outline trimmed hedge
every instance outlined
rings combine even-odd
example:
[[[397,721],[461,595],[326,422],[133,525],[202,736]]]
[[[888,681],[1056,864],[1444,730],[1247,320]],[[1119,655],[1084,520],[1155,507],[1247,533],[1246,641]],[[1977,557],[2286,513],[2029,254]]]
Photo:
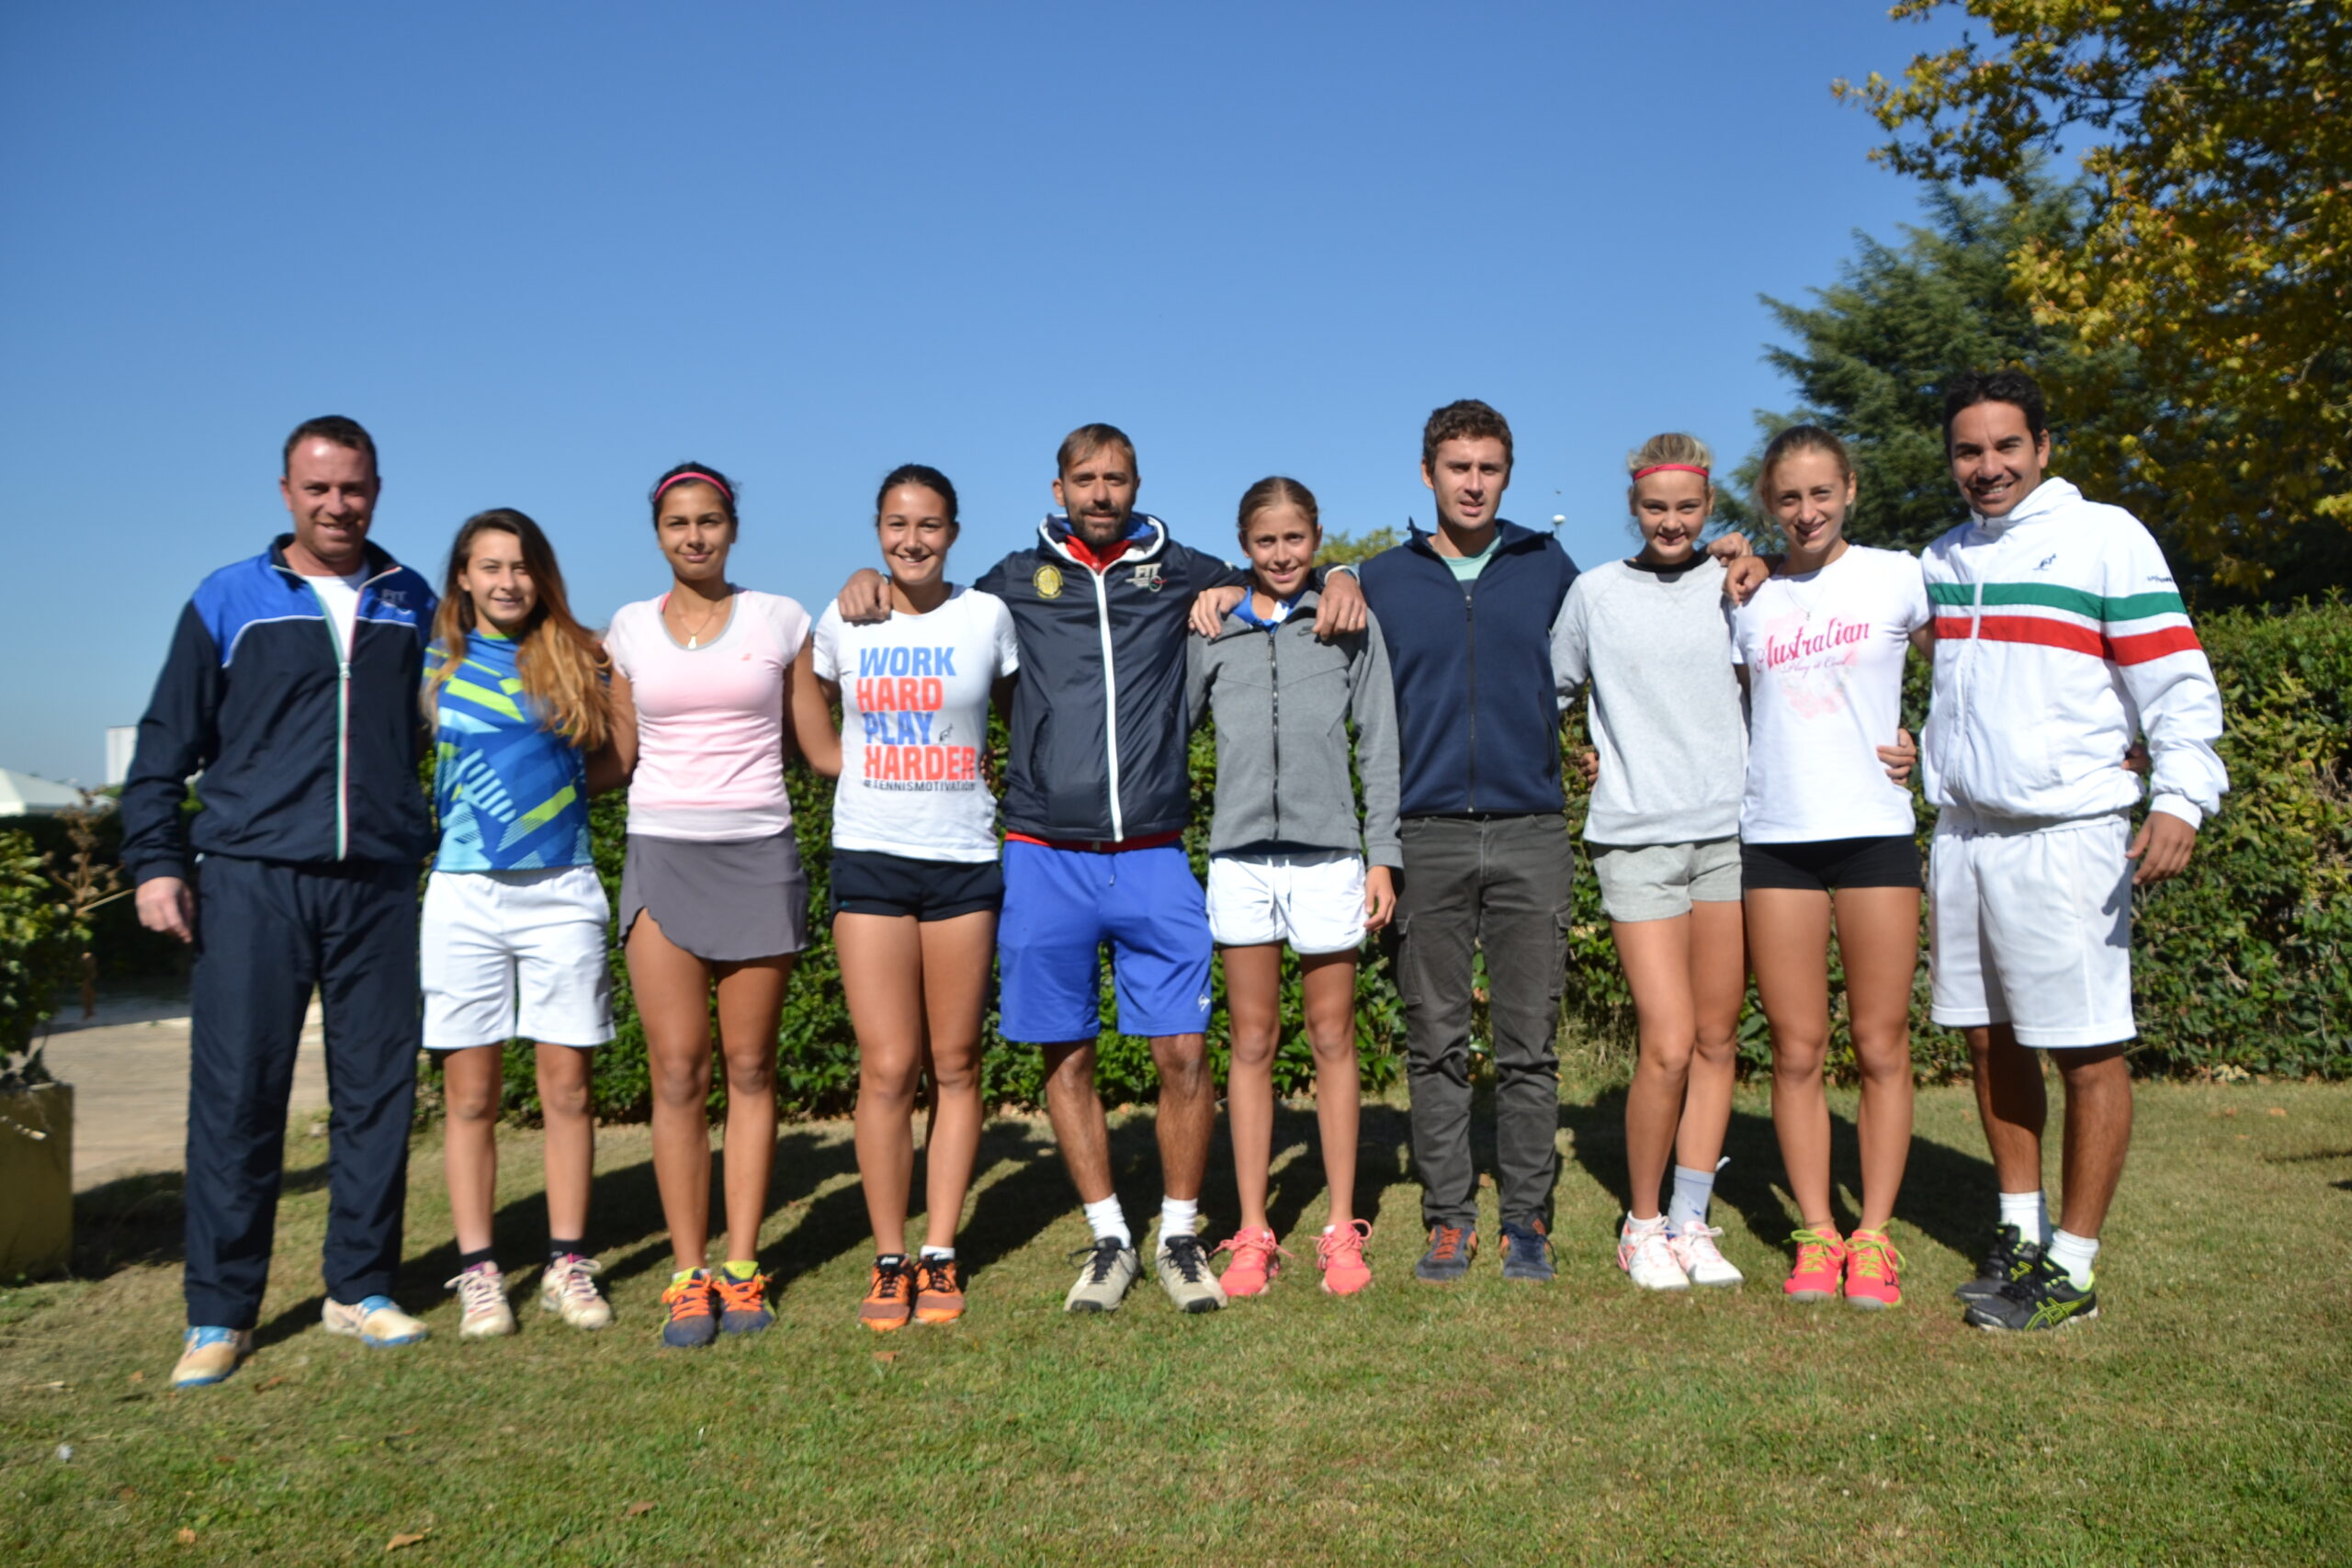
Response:
[[[2233,612],[2201,619],[2199,629],[2222,684],[2230,725],[2222,748],[2234,784],[2224,811],[2206,827],[2188,874],[2140,897],[2134,985],[2143,1033],[2137,1062],[2143,1072],[2228,1077],[2252,1074],[2352,1077],[2352,607],[2335,602],[2284,613]],[[825,921],[819,918],[791,987],[779,1037],[779,1094],[795,1113],[843,1111],[854,1095],[857,1055]],[[1627,1057],[1632,1008],[1592,877],[1578,874],[1565,1025],[1606,1064]],[[1385,1088],[1402,1076],[1403,1009],[1375,947],[1359,973],[1359,1038],[1367,1088]],[[640,1117],[648,1104],[642,1033],[629,1000],[625,965],[613,954],[620,1037],[599,1054],[594,1089],[601,1115]],[[796,768],[790,784],[814,911],[826,908],[830,784]],[[1000,1040],[991,1011],[986,1039],[984,1089],[991,1104],[1035,1105],[1042,1093],[1037,1053]],[[1923,1078],[1952,1078],[1967,1067],[1958,1035],[1929,1024],[1924,925],[1915,991],[1914,1055]],[[1145,1042],[1106,1031],[1101,1037],[1101,1086],[1112,1102],[1148,1100],[1155,1077]],[[1313,1081],[1295,970],[1286,976],[1278,1089],[1297,1093]],[[1202,870],[1216,761],[1204,733],[1192,749],[1195,825],[1185,842]],[[594,807],[598,866],[616,897],[625,816],[616,797]],[[1741,1031],[1743,1064],[1752,1071],[1769,1065],[1769,1034],[1752,992]],[[537,1110],[526,1055],[510,1057],[509,1108],[526,1118]],[[1904,704],[1915,734],[1928,705],[1927,669],[1913,660]],[[1221,974],[1216,980],[1209,1049],[1222,1075],[1226,1026]],[[1839,1015],[1832,1069],[1850,1072],[1852,1056]],[[1581,827],[1582,795],[1566,802],[1571,828]],[[1572,722],[1563,750],[1578,749],[1582,733]],[[1933,815],[1920,808],[1923,844]]]

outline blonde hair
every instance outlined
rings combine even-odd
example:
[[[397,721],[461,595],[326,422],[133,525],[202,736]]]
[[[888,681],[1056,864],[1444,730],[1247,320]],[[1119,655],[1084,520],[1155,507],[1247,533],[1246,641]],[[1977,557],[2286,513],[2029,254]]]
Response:
[[[476,626],[472,599],[460,583],[475,539],[484,531],[502,531],[516,538],[537,592],[537,604],[528,623],[516,638],[517,672],[525,693],[542,711],[545,728],[582,750],[596,750],[610,739],[609,663],[598,642],[573,617],[552,547],[537,523],[517,510],[500,508],[475,514],[462,525],[452,547],[432,637],[442,659],[421,692],[421,705],[428,723],[435,721],[438,692],[454,675],[467,650],[467,636]]]
[[[1626,464],[1629,475],[1628,503],[1633,506],[1637,497],[1637,482],[1633,479],[1646,469],[1668,464],[1702,469],[1702,476],[1712,491],[1713,454],[1705,442],[1687,433],[1670,432],[1654,435],[1627,456]]]
[[[1769,498],[1776,468],[1786,458],[1804,450],[1825,453],[1836,462],[1841,479],[1851,480],[1855,471],[1844,443],[1834,434],[1819,425],[1801,424],[1781,429],[1769,442],[1759,462],[1753,500],[1759,514],[1768,519],[1773,515]]]

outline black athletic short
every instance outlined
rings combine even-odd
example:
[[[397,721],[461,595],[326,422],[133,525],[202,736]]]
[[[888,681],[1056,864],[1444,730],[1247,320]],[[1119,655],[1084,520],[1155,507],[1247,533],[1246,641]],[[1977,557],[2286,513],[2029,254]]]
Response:
[[[1908,834],[1807,841],[1742,844],[1742,890],[1783,889],[1830,892],[1842,888],[1896,887],[1923,888],[1921,861],[1915,840]]]
[[[1002,874],[998,862],[960,863],[917,859],[871,852],[836,849],[832,854],[830,876],[831,912],[914,918],[923,921],[944,919],[981,910],[998,910],[1003,900]]]

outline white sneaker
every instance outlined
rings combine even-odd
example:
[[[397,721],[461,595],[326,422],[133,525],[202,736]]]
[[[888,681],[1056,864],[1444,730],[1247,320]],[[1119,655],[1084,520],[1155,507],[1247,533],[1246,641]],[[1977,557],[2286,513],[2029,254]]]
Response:
[[[1646,1224],[1637,1223],[1629,1216],[1621,1230],[1617,1262],[1635,1284],[1645,1290],[1666,1292],[1687,1290],[1691,1282],[1677,1260],[1663,1217]]]
[[[562,1259],[550,1263],[543,1273],[538,1292],[542,1310],[559,1313],[564,1323],[576,1328],[594,1330],[608,1326],[613,1316],[610,1305],[598,1290],[592,1276],[601,1271],[601,1263],[595,1259],[570,1254]]]
[[[1719,1227],[1710,1227],[1702,1220],[1693,1219],[1686,1222],[1669,1242],[1673,1258],[1686,1274],[1690,1284],[1708,1288],[1736,1288],[1744,1282],[1744,1273],[1722,1256],[1713,1239],[1724,1233]]]
[[[427,1325],[401,1311],[388,1295],[370,1295],[353,1304],[328,1300],[322,1307],[322,1328],[331,1335],[357,1337],[369,1348],[385,1348],[411,1344],[426,1338]]]
[[[503,1275],[494,1264],[485,1264],[466,1269],[445,1285],[458,1293],[461,1313],[459,1334],[462,1340],[507,1336],[515,1332],[516,1324],[506,1296]]]
[[[1065,1311],[1075,1314],[1100,1314],[1116,1310],[1141,1270],[1138,1253],[1132,1245],[1123,1245],[1115,1236],[1098,1239],[1072,1256],[1084,1260],[1079,1277],[1066,1296]]]

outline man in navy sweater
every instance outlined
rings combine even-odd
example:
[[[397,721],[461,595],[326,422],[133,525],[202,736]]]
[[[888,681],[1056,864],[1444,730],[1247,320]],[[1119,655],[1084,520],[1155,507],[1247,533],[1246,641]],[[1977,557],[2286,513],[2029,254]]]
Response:
[[[417,874],[432,832],[417,773],[421,742],[416,690],[436,600],[423,578],[367,541],[379,485],[373,440],[355,421],[332,416],[306,422],[287,439],[280,489],[294,526],[261,553],[209,575],[183,611],[140,734],[122,796],[123,852],[142,924],[194,945],[186,1192],[186,1335],[175,1388],[223,1381],[249,1350],[267,1280],[291,1075],[312,987],[322,1000],[332,1110],[324,1327],[376,1347],[411,1343],[426,1331],[390,1299],[401,1257],[407,1148],[419,1044]],[[201,812],[183,813],[187,778],[201,772]]]
[[[1461,1279],[1476,1253],[1476,1174],[1471,1151],[1469,1057],[1474,951],[1485,951],[1496,1077],[1497,1157],[1505,1278],[1548,1280],[1554,1274],[1546,1229],[1557,1164],[1557,1017],[1565,974],[1574,865],[1560,776],[1560,710],[1550,657],[1551,633],[1577,570],[1555,539],[1498,518],[1513,457],[1510,430],[1499,412],[1479,400],[1461,400],[1434,411],[1424,428],[1421,477],[1435,496],[1438,525],[1363,563],[1359,580],[1386,641],[1395,682],[1401,759],[1402,877],[1391,942],[1407,1019],[1411,1130],[1429,1242],[1416,1276],[1433,1282]]]

